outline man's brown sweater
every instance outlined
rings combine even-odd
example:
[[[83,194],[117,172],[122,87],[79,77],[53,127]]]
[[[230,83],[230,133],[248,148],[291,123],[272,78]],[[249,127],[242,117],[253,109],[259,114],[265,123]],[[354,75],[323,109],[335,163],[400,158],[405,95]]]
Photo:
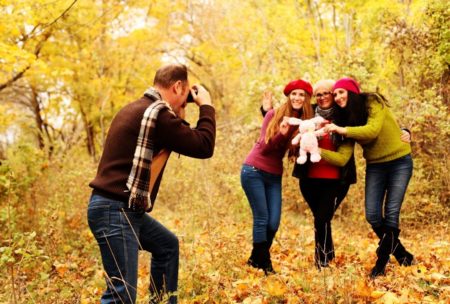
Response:
[[[146,109],[152,101],[144,95],[142,98],[127,105],[121,109],[113,119],[105,142],[104,149],[98,168],[96,177],[88,185],[93,188],[95,192],[112,199],[128,202],[129,194],[126,184],[132,167],[132,163],[143,116]],[[186,122],[170,113],[167,109],[160,111],[155,129],[154,147],[154,156],[163,148],[183,155],[195,158],[210,158],[213,154],[215,143],[215,111],[213,107],[208,105],[202,105],[199,109],[199,119],[195,129],[191,129]],[[154,187],[155,198],[160,184],[161,174]]]

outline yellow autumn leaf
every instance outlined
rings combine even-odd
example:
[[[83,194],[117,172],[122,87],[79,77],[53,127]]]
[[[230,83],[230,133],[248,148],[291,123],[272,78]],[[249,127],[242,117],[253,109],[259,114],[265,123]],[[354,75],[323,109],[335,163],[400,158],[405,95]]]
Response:
[[[69,265],[65,263],[59,263],[57,260],[53,265],[59,276],[63,277],[68,270],[69,269]]]
[[[396,304],[400,303],[400,301],[396,294],[393,293],[393,292],[387,291],[382,297],[378,299],[375,303],[390,304]]]
[[[205,252],[205,248],[201,246],[198,246],[196,249],[196,253],[199,254],[203,254]]]
[[[242,284],[238,284],[236,287],[237,290],[242,293],[245,293],[249,291],[249,285],[244,283],[240,283]]]
[[[247,298],[241,303],[246,304],[263,304],[263,300],[259,297],[258,298],[254,297],[249,297]]]
[[[373,289],[369,286],[368,285],[366,279],[361,278],[357,283],[356,286],[355,291],[355,295],[359,296],[360,297],[369,297],[372,295],[372,291]]]
[[[449,283],[449,277],[444,275],[440,273],[435,272],[431,274],[430,277],[433,282],[438,282]]]
[[[278,279],[274,277],[275,278],[270,278],[266,281],[265,285],[265,289],[269,295],[277,297],[278,296],[282,296],[287,292],[287,288],[285,284]]]
[[[370,296],[372,297],[370,298],[377,299],[383,296],[386,292],[384,291],[375,290],[373,291],[372,291]]]
[[[423,265],[415,265],[411,267],[411,271],[416,277],[423,278],[427,275],[427,268]]]

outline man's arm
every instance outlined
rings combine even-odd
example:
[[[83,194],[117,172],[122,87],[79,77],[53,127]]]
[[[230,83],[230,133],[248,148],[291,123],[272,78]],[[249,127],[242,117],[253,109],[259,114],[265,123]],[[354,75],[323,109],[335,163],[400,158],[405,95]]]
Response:
[[[196,158],[208,158],[212,156],[214,151],[216,127],[215,114],[215,110],[212,105],[209,93],[201,85],[196,85],[197,92],[191,90],[195,102],[199,107],[199,117],[196,128],[192,129],[180,118],[173,115],[167,110],[159,112],[156,128],[156,143],[160,148],[164,148],[177,153]]]

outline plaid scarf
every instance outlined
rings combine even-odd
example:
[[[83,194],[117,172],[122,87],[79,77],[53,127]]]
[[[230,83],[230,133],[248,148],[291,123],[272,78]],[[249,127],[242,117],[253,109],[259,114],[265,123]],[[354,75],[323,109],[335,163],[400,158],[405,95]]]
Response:
[[[141,125],[133,160],[133,165],[126,185],[130,192],[128,207],[135,211],[149,211],[153,208],[153,203],[151,200],[151,193],[149,188],[150,180],[150,170],[153,157],[154,141],[154,135],[157,118],[160,110],[168,108],[171,113],[175,115],[171,109],[170,105],[163,101],[161,95],[154,88],[150,88],[143,94],[153,101],[148,107],[144,113],[141,121]]]

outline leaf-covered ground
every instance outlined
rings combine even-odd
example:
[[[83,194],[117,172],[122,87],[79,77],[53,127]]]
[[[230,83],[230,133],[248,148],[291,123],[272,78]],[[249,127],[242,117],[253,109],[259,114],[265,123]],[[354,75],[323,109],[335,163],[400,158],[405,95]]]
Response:
[[[448,303],[450,296],[450,244],[448,240],[448,230],[443,226],[421,231],[409,231],[404,234],[404,243],[416,256],[416,265],[409,267],[400,267],[393,257],[387,269],[387,276],[370,281],[367,276],[376,258],[375,253],[377,242],[376,235],[368,230],[361,217],[361,225],[338,215],[334,221],[334,233],[337,258],[330,268],[319,271],[313,267],[313,231],[311,217],[308,212],[300,214],[294,210],[284,210],[283,221],[272,250],[274,266],[278,274],[265,277],[263,273],[245,265],[251,248],[249,236],[250,232],[249,221],[245,220],[229,222],[229,217],[223,214],[213,224],[206,218],[203,224],[203,230],[196,234],[181,234],[182,253],[180,298],[182,303],[203,303],[207,302],[230,303],[363,303],[375,301],[382,303]],[[183,230],[182,217],[173,214],[176,229]],[[146,283],[143,283],[141,291],[144,296]],[[146,278],[148,270],[143,273]]]
[[[185,160],[174,158],[169,163],[158,200],[152,215],[178,235],[180,242],[179,303],[450,303],[450,244],[448,223],[420,217],[407,202],[403,208],[402,243],[416,256],[416,264],[410,267],[400,267],[392,257],[385,276],[370,281],[368,274],[375,261],[376,237],[364,219],[361,194],[355,185],[337,212],[333,222],[333,232],[337,257],[330,267],[319,272],[313,264],[313,230],[311,213],[302,200],[295,180],[289,176],[285,178],[282,221],[272,249],[272,254],[276,275],[264,276],[263,272],[245,265],[251,249],[251,215],[248,203],[240,187],[238,169],[226,170],[216,175],[211,172],[219,172],[216,163],[199,161],[187,163],[193,173],[184,173]],[[86,216],[87,202],[90,190],[86,185],[95,171],[95,165],[82,166],[76,162],[66,164],[63,171],[59,166],[52,167],[27,193],[24,204],[18,204],[12,193],[2,204],[1,218],[2,222],[0,294],[0,303],[97,303],[105,286],[98,248],[87,226]],[[139,265],[138,303],[146,303],[149,280],[149,253],[141,251]]]

